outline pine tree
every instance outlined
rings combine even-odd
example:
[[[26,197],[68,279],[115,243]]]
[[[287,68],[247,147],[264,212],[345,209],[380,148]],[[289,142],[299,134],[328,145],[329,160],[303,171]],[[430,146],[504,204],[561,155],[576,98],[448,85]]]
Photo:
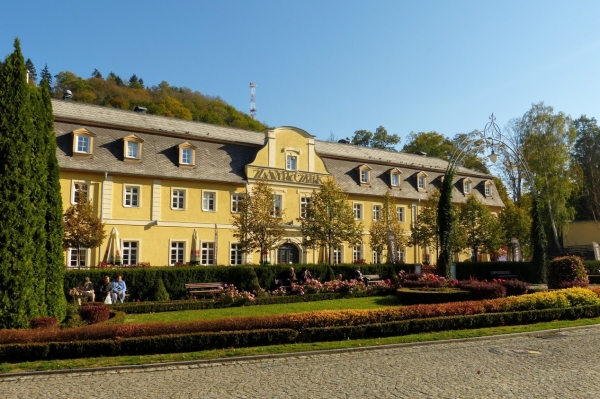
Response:
[[[0,244],[0,327],[7,328],[27,327],[30,318],[41,316],[37,307],[36,296],[44,296],[44,292],[35,292],[34,287],[34,278],[33,257],[35,250],[33,221],[35,222],[34,204],[31,200],[32,192],[32,159],[38,155],[31,152],[34,145],[34,126],[30,101],[30,90],[26,82],[26,72],[25,63],[20,47],[20,43],[17,38],[14,43],[15,51],[6,58],[0,77],[0,158],[4,162],[0,171]]]
[[[35,67],[33,63],[29,57],[26,62],[26,67],[29,74],[30,79],[34,82],[37,81],[37,72]]]
[[[51,93],[53,90],[53,78],[51,73],[49,71],[47,63],[41,73],[41,77],[40,84],[45,78],[48,83],[49,89]]]
[[[50,89],[47,79],[41,82],[41,96],[44,107],[46,126],[44,130],[44,135],[46,143],[46,172],[45,176],[47,180],[45,225],[46,235],[46,300],[48,315],[63,320],[66,314],[66,300],[63,289],[64,279],[63,253],[62,242],[64,233],[62,222],[62,216],[63,212],[58,161],[56,157],[56,138],[54,133],[53,116]]]

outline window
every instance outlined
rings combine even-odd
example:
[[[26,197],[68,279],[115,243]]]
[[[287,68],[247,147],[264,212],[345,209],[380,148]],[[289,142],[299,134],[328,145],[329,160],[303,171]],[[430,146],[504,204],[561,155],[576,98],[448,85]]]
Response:
[[[297,169],[297,156],[293,155],[287,155],[286,158],[286,169],[292,171],[296,171]]]
[[[471,182],[469,181],[464,183],[464,194],[467,195],[471,193]]]
[[[271,210],[271,216],[274,217],[281,217],[282,196],[278,194],[277,194],[275,195],[274,196],[274,205]]]
[[[391,185],[394,187],[398,187],[399,185],[399,175],[394,173],[394,174],[391,175]]]
[[[135,186],[124,186],[124,201],[123,206],[126,207],[139,207],[139,187]]]
[[[417,216],[417,204],[412,204],[411,207],[411,225],[414,226],[416,222]]]
[[[91,158],[93,153],[93,142],[95,134],[84,128],[73,130],[73,147],[72,145],[73,156],[78,157]]]
[[[405,262],[406,260],[405,254],[405,250],[403,249],[399,249],[397,252],[397,261],[400,262]]]
[[[76,204],[79,193],[83,194],[88,201],[89,199],[89,187],[87,183],[79,181],[75,181],[74,183],[73,181],[71,203]]]
[[[134,134],[123,138],[124,146],[124,162],[141,162],[142,154],[142,146],[143,140]]]
[[[381,216],[381,205],[373,205],[373,220],[376,221],[380,220]]]
[[[333,257],[333,263],[336,264],[341,264],[342,262],[342,258],[343,248],[340,246],[336,248],[334,248]]]
[[[376,251],[373,251],[373,263],[375,264],[379,264],[381,263],[380,259],[381,260],[380,254]]]
[[[171,208],[175,210],[184,210],[185,208],[185,190],[181,189],[172,189],[172,201]]]
[[[231,212],[234,213],[239,213],[240,211],[240,206],[244,199],[244,194],[232,194],[231,199]]]
[[[233,265],[241,265],[242,263],[242,256],[243,252],[241,250],[240,244],[235,243],[237,244],[230,244],[230,264]]]
[[[90,137],[86,136],[77,136],[77,142],[76,151],[82,153],[90,153]]]
[[[214,263],[214,243],[212,242],[203,242],[201,248],[201,264],[204,265],[213,265]]]
[[[126,156],[129,158],[139,158],[139,145],[141,145],[137,142],[132,141],[128,141],[127,144],[127,151]]]
[[[353,260],[354,262],[358,260],[362,259],[362,248],[360,245],[357,245],[353,246]]]
[[[215,203],[216,196],[216,192],[207,191],[203,191],[202,206],[202,210],[205,211],[215,211],[216,201]]]
[[[354,216],[355,220],[362,220],[362,204],[356,203],[354,203],[353,206]]]
[[[367,170],[362,170],[361,173],[361,183],[369,183],[369,171]]]
[[[300,217],[304,220],[307,216],[308,205],[310,204],[311,198],[306,196],[300,198]]]
[[[492,187],[490,183],[486,183],[485,186],[485,196],[491,196],[492,194]]]
[[[185,250],[185,242],[179,241],[172,241],[170,247],[170,264],[171,266],[179,264],[184,264],[185,262],[184,258]]]
[[[184,168],[193,168],[195,165],[195,153],[196,147],[189,143],[190,142],[186,142],[178,146],[179,150],[179,167]]]
[[[123,241],[122,256],[122,261],[123,265],[136,265],[138,262],[138,251],[139,243],[136,241]]]
[[[426,192],[427,188],[427,174],[424,172],[419,172],[416,174],[417,178],[417,188],[419,192]]]
[[[426,187],[426,178],[423,176],[419,176],[418,181],[418,188],[421,189],[425,189]]]
[[[405,222],[405,211],[404,207],[397,207],[396,210],[397,218],[398,222]]]
[[[75,268],[87,267],[87,262],[86,262],[88,250],[87,248],[69,248],[68,253],[68,267]],[[78,251],[79,253],[79,259],[78,256]]]

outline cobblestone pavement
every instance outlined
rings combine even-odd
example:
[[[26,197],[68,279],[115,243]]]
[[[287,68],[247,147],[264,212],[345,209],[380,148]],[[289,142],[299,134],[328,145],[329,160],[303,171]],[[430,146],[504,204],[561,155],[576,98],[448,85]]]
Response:
[[[600,326],[587,328],[571,329],[481,340],[407,346],[351,352],[315,354],[256,360],[245,360],[229,362],[158,367],[142,370],[117,370],[29,376],[1,376],[0,381],[0,397],[5,398],[145,398],[546,398],[600,398]]]

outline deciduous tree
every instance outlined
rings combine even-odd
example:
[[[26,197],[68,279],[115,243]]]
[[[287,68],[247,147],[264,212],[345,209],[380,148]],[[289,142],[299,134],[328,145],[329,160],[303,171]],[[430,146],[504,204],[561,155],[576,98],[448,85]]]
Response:
[[[352,144],[368,147],[393,151],[396,151],[395,146],[400,143],[401,138],[396,134],[389,134],[383,126],[379,126],[374,133],[366,130],[361,130],[355,131],[354,135],[352,138]]]
[[[502,245],[501,228],[498,219],[492,215],[488,207],[484,204],[477,200],[476,196],[469,196],[466,202],[460,206],[457,219],[457,228],[463,230],[466,235],[466,243],[468,248],[472,249],[473,253],[473,260],[476,261],[478,252],[482,252],[492,254],[496,252]]]
[[[380,255],[383,255],[384,250],[387,250],[387,262],[395,262],[398,248],[403,248],[408,245],[409,239],[402,222],[398,220],[396,200],[391,196],[388,190],[383,197],[382,202],[382,206],[379,219],[372,222],[370,229],[370,243],[372,250],[376,252]]]
[[[579,219],[585,219],[600,220],[600,129],[595,118],[589,118],[584,115],[574,121],[574,125],[577,132],[577,137],[573,151],[573,157],[580,172],[579,184],[581,188],[582,199],[580,208],[577,217]]]

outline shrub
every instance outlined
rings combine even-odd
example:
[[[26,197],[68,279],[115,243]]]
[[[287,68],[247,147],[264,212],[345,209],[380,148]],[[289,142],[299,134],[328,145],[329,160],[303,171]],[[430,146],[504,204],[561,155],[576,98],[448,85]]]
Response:
[[[401,288],[397,290],[397,295],[399,302],[406,305],[421,304],[429,304],[466,301],[470,299],[470,291],[451,288],[437,288],[419,289]]]
[[[529,283],[525,282],[515,279],[511,279],[509,280],[499,280],[500,284],[506,288],[506,296],[522,295],[527,293],[529,289]]]
[[[168,292],[162,279],[163,278],[159,278],[157,281],[155,289],[155,301],[169,301],[170,297]]]
[[[411,273],[407,274],[400,272],[400,282],[401,286],[408,288],[423,288],[421,287],[430,288],[435,288],[448,287],[452,285],[445,277],[443,277],[428,273]]]
[[[565,288],[565,286],[586,286],[589,282],[584,264],[582,259],[576,256],[563,256],[565,257],[554,258],[549,264],[547,269],[548,271],[547,279],[549,288]]]
[[[34,318],[29,320],[29,322],[30,328],[35,329],[40,329],[53,328],[57,326],[58,321],[56,318],[52,317],[37,317],[39,318]]]
[[[462,289],[467,290],[471,292],[471,298],[474,300],[492,299],[506,297],[506,288],[498,283],[482,281],[472,280],[464,281],[458,282],[457,286]]]
[[[332,267],[330,266],[328,266],[326,272],[323,282],[327,281],[331,281],[335,279],[336,279],[336,275]]]
[[[81,306],[79,310],[79,313],[83,321],[89,324],[94,324],[102,322],[108,320],[110,316],[110,308],[103,303],[97,302],[93,302],[91,303],[87,303]]]

